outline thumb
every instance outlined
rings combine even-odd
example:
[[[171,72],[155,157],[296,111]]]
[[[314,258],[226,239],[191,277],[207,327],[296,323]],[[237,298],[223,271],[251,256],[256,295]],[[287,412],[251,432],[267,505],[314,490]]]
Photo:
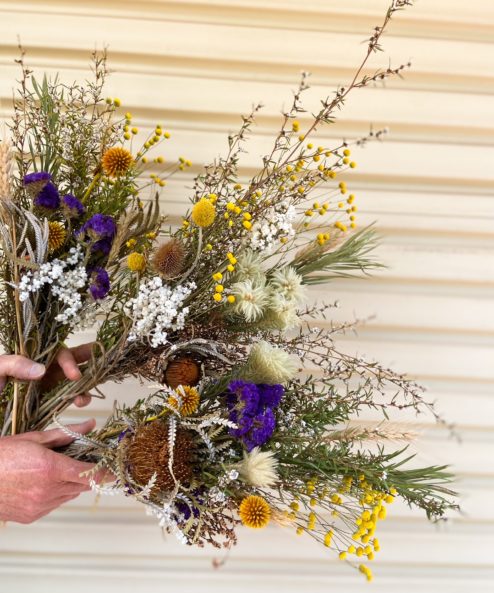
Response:
[[[44,431],[25,433],[17,436],[23,439],[33,441],[43,446],[50,448],[62,447],[69,444],[75,440],[75,437],[71,436],[63,431],[64,430],[58,428]],[[84,435],[94,429],[96,423],[95,419],[89,419],[80,423],[67,425],[67,427],[70,431]]]
[[[41,378],[45,373],[46,370],[44,365],[35,362],[21,355],[0,355],[0,377],[7,377],[9,376],[21,380],[32,380]]]

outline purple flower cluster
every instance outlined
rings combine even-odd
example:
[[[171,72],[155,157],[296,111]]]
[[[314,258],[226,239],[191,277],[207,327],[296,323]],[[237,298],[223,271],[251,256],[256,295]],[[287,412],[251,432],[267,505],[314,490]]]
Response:
[[[68,218],[78,218],[82,216],[85,212],[85,208],[81,201],[77,198],[71,194],[66,194],[62,200],[64,209]]]
[[[94,214],[77,232],[78,236],[91,241],[91,252],[96,255],[106,256],[109,254],[116,231],[116,224],[114,220],[111,216],[102,214]]]
[[[34,199],[34,205],[43,208],[50,210],[54,210],[60,207],[60,198],[58,190],[52,182],[48,181]]]
[[[94,300],[99,300],[104,298],[108,293],[110,289],[110,283],[109,276],[107,272],[104,268],[100,267],[96,267],[90,271],[91,281],[90,285],[89,290]]]
[[[226,396],[226,403],[229,410],[229,420],[237,425],[237,429],[230,429],[230,434],[243,442],[247,450],[251,451],[254,447],[263,445],[271,438],[276,426],[275,410],[283,397],[284,391],[283,385],[276,385],[256,384],[236,379],[229,384]]]

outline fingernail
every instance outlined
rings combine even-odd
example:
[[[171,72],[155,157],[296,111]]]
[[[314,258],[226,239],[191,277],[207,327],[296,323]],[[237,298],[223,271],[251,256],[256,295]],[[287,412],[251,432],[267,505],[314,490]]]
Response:
[[[43,364],[35,363],[31,366],[28,375],[31,378],[37,378],[41,376],[45,373],[45,367]]]

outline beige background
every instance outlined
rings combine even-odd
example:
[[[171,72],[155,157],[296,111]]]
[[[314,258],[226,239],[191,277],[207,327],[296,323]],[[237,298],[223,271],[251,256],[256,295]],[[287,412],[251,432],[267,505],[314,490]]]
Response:
[[[494,3],[490,0],[419,0],[415,8],[397,16],[384,42],[395,64],[412,59],[413,67],[404,80],[395,80],[385,88],[370,88],[352,96],[338,125],[325,131],[324,138],[366,134],[369,123],[392,128],[387,140],[354,154],[359,166],[347,181],[358,197],[361,224],[376,220],[384,241],[379,253],[390,269],[369,280],[338,282],[325,295],[343,302],[336,319],[375,316],[359,333],[359,342],[349,335],[343,345],[408,371],[425,383],[444,414],[458,425],[464,439],[461,446],[423,417],[419,454],[427,463],[452,462],[458,474],[464,513],[439,527],[430,526],[422,517],[396,504],[381,529],[382,550],[374,564],[376,582],[367,586],[358,574],[307,540],[273,527],[264,533],[241,532],[239,544],[222,569],[212,569],[211,559],[223,557],[208,550],[188,550],[163,537],[140,508],[111,497],[95,508],[93,496],[82,498],[34,526],[0,529],[0,591],[44,593],[102,591],[183,592],[361,591],[442,592],[487,591],[494,583],[494,353]],[[142,129],[160,122],[174,134],[165,157],[183,154],[194,161],[194,172],[225,149],[227,133],[238,126],[239,115],[260,99],[266,103],[242,173],[246,174],[259,165],[258,154],[277,130],[279,108],[288,103],[302,68],[313,72],[310,105],[348,79],[366,47],[361,43],[380,20],[387,0],[258,0],[36,1],[0,2],[1,116],[6,116],[16,71],[13,65],[17,33],[28,50],[28,63],[40,70],[60,70],[67,81],[84,78],[90,50],[108,43],[113,74],[107,94],[120,97]],[[176,217],[184,210],[191,174],[173,182],[162,196],[167,211]],[[108,402],[94,404],[92,413],[103,420],[114,397],[133,399],[139,390],[133,384],[108,388]],[[382,54],[375,63],[388,64]]]

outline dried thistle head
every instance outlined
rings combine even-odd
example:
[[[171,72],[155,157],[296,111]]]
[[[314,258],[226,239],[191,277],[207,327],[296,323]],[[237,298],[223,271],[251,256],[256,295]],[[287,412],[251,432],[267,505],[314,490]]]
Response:
[[[186,254],[184,246],[180,240],[173,239],[158,247],[153,256],[152,263],[157,272],[166,279],[171,279],[177,277],[182,271],[184,267]]]
[[[173,447],[172,475],[169,468],[170,454],[169,430],[166,423],[159,421],[155,421],[138,428],[127,450],[127,458],[130,474],[136,482],[144,487],[156,473],[156,480],[152,492],[156,494],[172,490],[175,486],[175,480],[185,484],[189,483],[192,477],[194,453],[193,440],[191,434],[187,431],[179,429],[176,434]]]

